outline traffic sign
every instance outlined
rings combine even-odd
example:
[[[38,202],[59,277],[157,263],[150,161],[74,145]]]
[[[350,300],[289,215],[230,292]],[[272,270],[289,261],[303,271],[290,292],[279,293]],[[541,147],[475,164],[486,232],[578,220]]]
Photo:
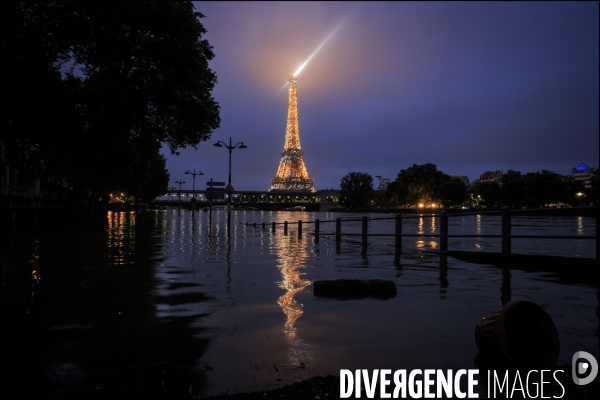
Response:
[[[226,190],[223,188],[206,188],[206,193],[225,193]]]
[[[225,184],[225,182],[216,182],[208,181],[206,184],[209,186],[224,186]]]
[[[229,183],[226,188],[225,190],[229,191],[227,192],[235,191],[235,190],[231,184],[232,183]]]

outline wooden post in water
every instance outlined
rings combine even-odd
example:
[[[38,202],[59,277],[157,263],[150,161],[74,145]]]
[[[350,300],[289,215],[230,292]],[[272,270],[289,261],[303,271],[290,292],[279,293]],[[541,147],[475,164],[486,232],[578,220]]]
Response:
[[[511,254],[511,220],[510,207],[504,206],[502,209],[502,254]]]
[[[447,251],[448,247],[448,216],[446,210],[442,210],[440,216],[441,220],[440,227],[440,250],[443,251]]]
[[[596,260],[600,260],[600,201],[597,201],[596,204]]]
[[[320,225],[319,227],[320,222],[319,219],[316,219],[315,222],[315,232],[314,230],[315,238],[315,243],[319,243],[319,235]]]
[[[402,237],[402,219],[401,214],[397,214],[395,220],[395,247],[396,251],[400,251],[401,249]]]
[[[362,219],[362,244],[367,244],[368,226],[368,220],[366,216],[363,216]]]
[[[336,245],[340,245],[341,241],[341,218],[338,217],[336,220],[336,235],[335,233],[336,239]]]
[[[286,221],[284,221],[284,235],[287,235],[288,233],[288,222]]]
[[[265,230],[265,222],[262,222],[262,230]]]
[[[298,223],[298,238],[301,238],[302,236],[302,220],[299,220]]]
[[[363,216],[362,221],[362,254],[366,253],[367,242],[368,228],[368,221],[366,216]]]
[[[276,224],[274,220],[272,223],[272,232],[275,233],[276,229]]]

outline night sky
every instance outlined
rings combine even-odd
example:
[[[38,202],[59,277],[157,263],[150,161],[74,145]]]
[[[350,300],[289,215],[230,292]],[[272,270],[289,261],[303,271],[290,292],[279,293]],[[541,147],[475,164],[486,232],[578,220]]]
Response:
[[[502,2],[490,3],[368,2],[297,3],[293,2],[199,2],[194,5],[206,17],[201,20],[216,57],[209,63],[219,79],[213,94],[220,105],[222,122],[209,141],[181,151],[180,157],[166,153],[172,186],[180,178],[188,183],[181,188],[192,188],[192,177],[183,173],[193,167],[206,173],[195,184],[201,190],[209,178],[226,182],[228,170],[228,150],[212,146],[218,140],[244,142],[249,148],[233,150],[232,180],[235,190],[267,190],[278,168],[285,135],[289,75],[295,72],[329,36],[328,40],[298,75],[299,130],[305,164],[317,190],[339,187],[340,179],[349,172],[358,171],[376,175],[394,179],[400,170],[415,164],[433,163],[447,175],[466,175],[471,181],[487,170],[516,170],[525,173],[545,169],[566,175],[580,163],[599,167],[599,2]]]

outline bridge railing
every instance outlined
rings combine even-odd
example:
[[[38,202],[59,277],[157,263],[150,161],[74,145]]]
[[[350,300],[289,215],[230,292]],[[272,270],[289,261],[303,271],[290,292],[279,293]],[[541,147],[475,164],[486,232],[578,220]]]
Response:
[[[600,259],[600,205],[600,201],[596,206],[588,207],[575,207],[569,210],[596,210],[595,225],[595,235],[524,235],[512,234],[512,216],[520,214],[533,214],[537,212],[559,212],[565,209],[511,209],[505,206],[501,210],[460,213],[448,213],[444,210],[437,214],[403,215],[397,214],[393,217],[369,217],[326,220],[315,219],[314,221],[297,220],[297,233],[300,238],[303,234],[302,229],[304,224],[314,224],[314,231],[310,233],[315,237],[315,243],[318,243],[321,236],[331,236],[335,237],[336,246],[341,246],[342,236],[361,236],[362,254],[367,252],[368,237],[394,237],[394,245],[398,253],[402,249],[402,237],[439,237],[440,252],[448,252],[448,238],[501,238],[501,254],[507,255],[512,253],[512,239],[583,239],[596,241],[596,259]],[[501,215],[501,234],[450,234],[448,230],[448,222],[449,218],[470,215]],[[440,228],[438,234],[431,233],[427,234],[423,233],[403,233],[403,221],[408,219],[430,217],[440,219]],[[369,222],[395,219],[395,228],[393,233],[369,233]],[[361,222],[361,233],[342,232],[342,224],[348,222]],[[283,225],[284,236],[288,234],[289,221],[279,222],[270,222],[272,232],[276,231],[277,225]],[[335,232],[321,232],[321,224],[335,224]],[[262,230],[266,229],[268,223],[262,222]]]

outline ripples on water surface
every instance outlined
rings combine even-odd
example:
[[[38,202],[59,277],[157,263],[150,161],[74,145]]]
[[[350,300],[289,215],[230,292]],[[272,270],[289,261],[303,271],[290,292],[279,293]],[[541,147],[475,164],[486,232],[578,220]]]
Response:
[[[109,213],[106,220],[76,225],[58,223],[27,229],[14,227],[4,235],[2,256],[3,318],[10,323],[4,345],[14,361],[28,356],[33,362],[17,366],[13,374],[28,373],[42,392],[76,390],[100,393],[177,393],[194,397],[267,389],[316,375],[339,374],[339,369],[473,368],[477,351],[473,333],[478,319],[500,308],[506,297],[531,300],[543,306],[555,320],[561,340],[560,364],[567,364],[575,350],[598,352],[597,289],[587,284],[566,284],[550,273],[513,270],[508,274],[495,266],[469,263],[449,257],[445,265],[438,256],[421,251],[438,249],[437,237],[404,238],[401,262],[395,263],[392,237],[369,238],[366,255],[361,255],[360,236],[345,236],[338,253],[333,237],[322,237],[319,244],[314,243],[312,219],[333,220],[340,214],[245,212],[215,212],[209,225],[209,213],[158,211],[140,215],[132,213]],[[389,300],[365,299],[338,300],[312,297],[312,281],[344,278],[394,280],[399,293]],[[513,234],[593,235],[595,231],[593,218],[514,217]],[[513,251],[519,253],[594,257],[594,240],[513,240]],[[450,218],[449,234],[500,233],[500,217],[460,216]],[[500,251],[500,239],[450,239],[449,249]],[[438,234],[438,220],[425,216],[406,220],[403,233]],[[394,220],[371,223],[368,233],[393,233]],[[360,233],[360,222],[343,223],[342,231]],[[281,224],[271,233],[270,221],[290,221],[287,237]],[[335,224],[321,223],[321,232],[333,232]],[[304,220],[302,237],[297,237],[297,219]],[[501,294],[503,284],[511,289]]]

